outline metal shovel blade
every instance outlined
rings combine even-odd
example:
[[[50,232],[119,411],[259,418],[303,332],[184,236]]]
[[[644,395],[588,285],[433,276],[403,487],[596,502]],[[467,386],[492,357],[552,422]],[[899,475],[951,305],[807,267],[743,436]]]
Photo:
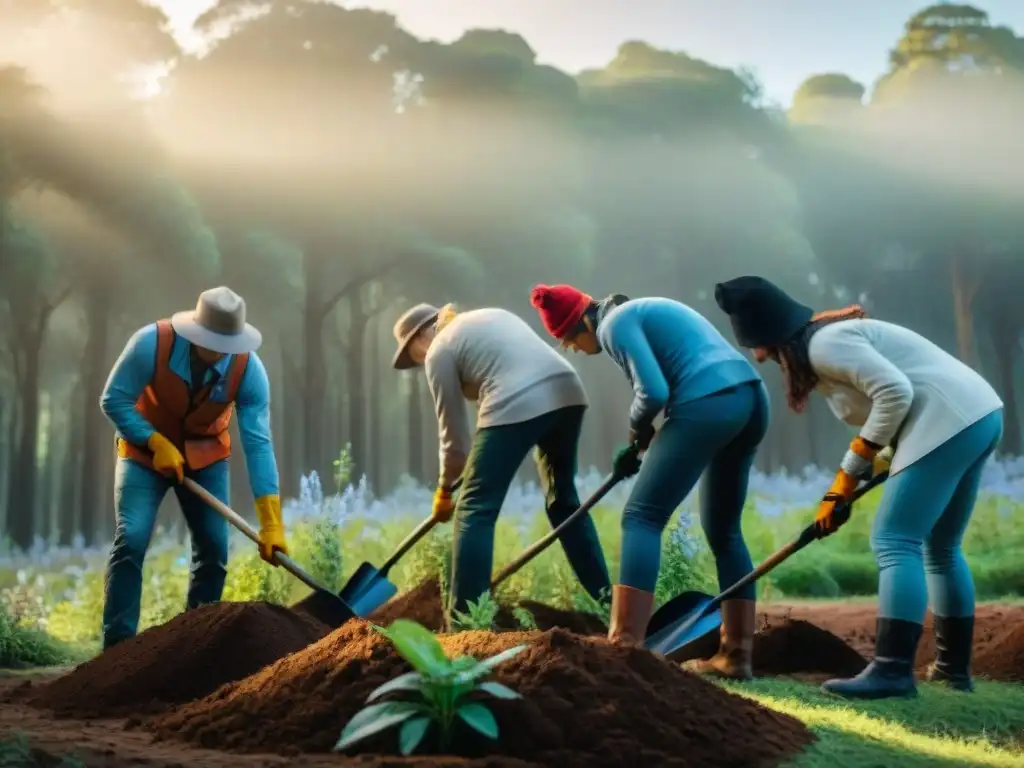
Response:
[[[291,606],[292,610],[301,612],[330,627],[339,627],[357,615],[353,608],[338,596],[325,590],[314,590],[310,595]]]
[[[645,647],[650,651],[661,654],[671,660],[685,651],[686,647],[719,630],[722,621],[721,614],[711,596],[695,592],[687,592],[678,596],[664,605],[652,618],[645,641]]]

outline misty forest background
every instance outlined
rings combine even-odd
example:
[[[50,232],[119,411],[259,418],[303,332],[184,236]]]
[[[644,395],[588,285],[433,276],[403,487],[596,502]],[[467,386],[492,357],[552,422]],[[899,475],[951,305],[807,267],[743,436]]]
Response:
[[[663,295],[689,303],[733,337],[713,299],[714,282],[752,272],[771,278],[820,309],[860,300],[873,315],[918,330],[983,372],[1007,402],[1003,454],[1021,454],[1019,389],[1024,283],[1024,174],[1020,138],[1024,117],[1024,39],[971,6],[939,5],[916,14],[893,44],[887,73],[871,85],[831,72],[808,78],[785,111],[765,102],[755,76],[632,40],[605,67],[572,75],[538,63],[528,41],[511,30],[472,30],[450,45],[416,39],[387,14],[298,0],[254,4],[225,0],[196,24],[214,40],[202,55],[184,55],[166,31],[162,12],[134,0],[0,0],[0,527],[19,548],[36,541],[103,543],[112,533],[113,430],[97,406],[101,388],[125,341],[140,326],[193,305],[200,290],[225,283],[246,297],[273,387],[273,422],[284,496],[294,496],[305,472],[331,478],[332,463],[348,443],[356,477],[365,475],[376,494],[388,492],[405,474],[428,484],[436,478],[436,425],[423,376],[391,371],[391,327],[399,312],[418,301],[507,307],[540,329],[527,297],[534,282],[572,282],[594,294]],[[776,369],[763,370],[774,400],[772,428],[757,462],[767,472],[835,464],[848,433],[818,400],[802,418],[787,412]],[[574,357],[592,399],[579,461],[605,470],[626,433],[629,386],[612,362]],[[249,515],[251,500],[241,451],[235,452],[232,504]]]

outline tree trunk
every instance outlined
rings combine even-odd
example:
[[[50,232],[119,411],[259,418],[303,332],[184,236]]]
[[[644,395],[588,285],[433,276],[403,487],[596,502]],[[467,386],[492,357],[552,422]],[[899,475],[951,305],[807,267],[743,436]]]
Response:
[[[53,514],[54,508],[54,501],[59,483],[57,467],[57,441],[58,425],[54,415],[54,410],[52,398],[47,396],[46,400],[47,404],[46,411],[47,417],[45,426],[41,425],[45,432],[45,450],[41,466],[37,523],[37,534],[48,543],[53,543],[56,527]]]
[[[81,503],[81,496],[80,492],[83,466],[82,451],[84,427],[83,408],[72,398],[69,403],[68,424],[63,445],[63,480],[61,487],[58,515],[58,543],[62,546],[71,546],[77,533],[83,533],[78,513]]]
[[[973,318],[973,303],[979,287],[979,280],[972,274],[964,256],[955,253],[951,260],[951,273],[958,353],[961,361],[972,367],[977,368],[977,354]]]
[[[110,456],[114,444],[111,425],[100,408],[99,403],[108,373],[109,335],[113,298],[100,282],[89,286],[85,299],[88,330],[83,359],[81,396],[82,439],[81,479],[79,504],[82,512],[82,532],[90,545],[96,536],[103,539],[112,518],[111,499],[104,494],[109,482],[107,476],[112,470]]]
[[[14,435],[12,428],[15,412],[12,402],[12,398],[5,391],[0,402],[0,435],[4,436],[0,440],[0,530],[6,530],[6,502],[10,476],[10,460]]]
[[[407,471],[412,478],[422,483],[428,482],[425,472],[424,443],[424,425],[423,400],[421,392],[421,375],[419,370],[413,370],[403,374],[406,378],[407,388]]]
[[[1021,430],[1018,405],[1015,394],[1015,369],[1020,349],[1019,342],[1021,331],[1005,313],[997,313],[994,317],[991,326],[991,336],[996,356],[999,389],[1004,405],[1004,429],[1001,449],[1004,453],[1014,456],[1021,456]]]
[[[370,382],[368,407],[371,421],[368,425],[369,469],[371,486],[375,495],[379,497],[383,495],[384,474],[382,444],[383,415],[382,410],[380,358],[381,341],[379,337],[379,323],[369,320],[367,330],[369,342],[367,369]]]
[[[350,320],[346,353],[346,379],[347,383],[349,440],[351,444],[351,456],[353,464],[353,479],[357,480],[368,473],[368,455],[366,439],[366,414],[367,400],[365,389],[366,334],[369,319],[354,300],[350,305]]]
[[[40,361],[43,338],[41,330],[37,326],[32,332],[23,334],[16,344],[19,358],[17,391],[20,416],[19,436],[12,466],[13,472],[8,492],[8,530],[14,545],[26,550],[31,547],[37,530],[37,507],[38,473],[37,461],[40,396]]]
[[[324,315],[321,287],[323,275],[318,261],[313,255],[303,257],[306,288],[303,322],[304,371],[304,388],[303,421],[304,425],[303,472],[317,471],[323,483],[330,477],[329,462],[324,460],[324,399],[326,388],[326,371],[322,335]]]

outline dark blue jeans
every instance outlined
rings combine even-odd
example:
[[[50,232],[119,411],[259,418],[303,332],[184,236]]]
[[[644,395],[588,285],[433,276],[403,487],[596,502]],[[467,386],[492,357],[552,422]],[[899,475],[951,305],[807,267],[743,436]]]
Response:
[[[451,605],[454,610],[467,611],[469,601],[476,601],[489,590],[492,571],[496,522],[511,482],[530,449],[536,447],[535,458],[548,516],[553,527],[561,523],[579,507],[580,502],[575,485],[578,446],[585,408],[580,406],[560,409],[521,423],[484,428],[477,431],[463,475],[463,483],[456,506],[451,593]],[[572,524],[560,538],[567,559],[585,589],[595,598],[611,587],[606,561],[593,520],[587,515]]]
[[[169,488],[174,487],[192,539],[192,559],[186,609],[221,599],[227,570],[228,544],[228,523],[186,488],[129,459],[118,458],[115,472],[115,503],[116,523],[114,540],[107,566],[103,618],[103,644],[107,648],[136,634],[139,622],[143,564],[156,521],[159,506]],[[225,504],[229,504],[229,482],[228,461],[221,461],[189,476]]]
[[[672,515],[701,478],[699,502],[701,524],[716,562],[719,585],[724,590],[752,570],[752,562],[741,531],[741,515],[746,499],[749,477],[756,451],[768,428],[770,405],[762,382],[752,382],[702,398],[673,409],[647,451],[624,511],[620,583],[648,592],[654,592],[659,572],[662,534]],[[752,585],[736,597],[754,600],[755,591]]]

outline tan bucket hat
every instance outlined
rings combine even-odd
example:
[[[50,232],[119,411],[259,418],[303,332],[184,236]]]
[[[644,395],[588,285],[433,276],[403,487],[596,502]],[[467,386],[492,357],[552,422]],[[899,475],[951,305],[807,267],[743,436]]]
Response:
[[[393,333],[398,345],[393,361],[393,367],[398,370],[406,370],[416,366],[408,354],[408,347],[417,334],[436,319],[440,312],[439,308],[429,304],[422,303],[404,312],[394,325]]]

